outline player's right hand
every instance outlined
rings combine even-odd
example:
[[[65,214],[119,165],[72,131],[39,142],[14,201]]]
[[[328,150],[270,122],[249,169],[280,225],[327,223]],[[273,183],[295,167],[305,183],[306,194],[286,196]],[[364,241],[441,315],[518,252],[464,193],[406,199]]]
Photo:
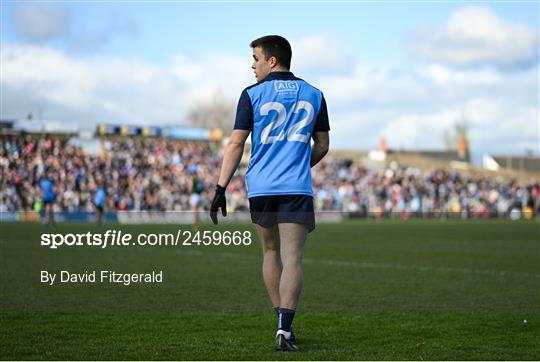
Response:
[[[210,208],[210,216],[214,224],[218,224],[217,213],[220,207],[224,218],[227,214],[226,207],[226,202],[225,191],[226,189],[218,184],[216,188],[215,194]]]

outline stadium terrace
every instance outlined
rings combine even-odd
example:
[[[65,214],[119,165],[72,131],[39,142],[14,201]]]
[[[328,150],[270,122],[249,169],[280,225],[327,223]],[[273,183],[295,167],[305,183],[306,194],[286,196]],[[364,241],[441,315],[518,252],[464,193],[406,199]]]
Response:
[[[203,205],[207,210],[220,163],[218,137],[198,140],[145,136],[143,131],[140,135],[124,136],[119,129],[105,127],[85,143],[71,133],[16,132],[3,130],[0,140],[0,211],[3,221],[26,219],[38,221],[43,205],[37,181],[48,169],[51,173],[57,196],[52,210],[68,221],[72,215],[94,214],[93,196],[99,184],[103,184],[107,195],[105,206],[106,215],[112,216],[121,211],[163,212],[168,211],[191,211],[190,198],[195,177],[201,180]],[[390,217],[407,218],[412,217],[467,218],[532,218],[540,212],[540,185],[537,180],[526,184],[520,184],[515,180],[504,181],[484,175],[470,175],[450,169],[428,169],[388,162],[376,168],[366,167],[360,158],[346,157],[330,157],[312,170],[315,205],[317,211],[341,212],[344,217]],[[239,171],[233,178],[228,188],[228,207],[230,211],[248,211],[247,196],[243,178],[247,165],[243,162]]]

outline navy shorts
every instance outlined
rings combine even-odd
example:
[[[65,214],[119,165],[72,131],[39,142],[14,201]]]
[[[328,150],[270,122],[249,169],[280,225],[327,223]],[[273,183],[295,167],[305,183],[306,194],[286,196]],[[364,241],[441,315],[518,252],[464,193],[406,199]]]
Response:
[[[288,223],[305,224],[308,228],[308,232],[314,231],[315,225],[315,221],[313,197],[308,195],[273,195],[271,196],[260,196],[249,198],[250,210],[252,222],[266,228],[270,228],[280,223]]]

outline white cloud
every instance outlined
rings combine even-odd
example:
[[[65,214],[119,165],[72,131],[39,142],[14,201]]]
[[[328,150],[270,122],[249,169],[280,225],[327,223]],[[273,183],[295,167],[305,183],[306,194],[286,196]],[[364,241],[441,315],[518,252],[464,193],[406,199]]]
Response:
[[[196,61],[180,54],[164,65],[159,65],[142,61],[119,58],[104,58],[80,59],[52,49],[35,46],[7,45],[2,46],[1,60],[3,69],[2,86],[5,96],[2,102],[3,118],[19,118],[31,112],[37,112],[39,107],[45,118],[79,123],[84,126],[93,125],[101,121],[144,124],[182,124],[189,109],[209,95],[221,91],[236,102],[242,88],[253,81],[243,67],[242,60],[216,56]]]
[[[410,40],[410,45],[415,55],[422,59],[458,67],[491,64],[505,68],[511,68],[520,67],[537,63],[539,39],[537,32],[524,25],[511,23],[500,18],[489,7],[471,6],[466,6],[455,12],[444,26],[436,28],[429,28],[419,29],[415,32]]]
[[[92,30],[83,30],[79,29],[70,33],[66,36],[67,48],[71,52],[93,52],[102,47],[116,37],[123,36],[136,36],[139,32],[139,25],[135,20],[123,14],[114,13],[105,18],[104,24],[92,26]],[[74,19],[73,22],[75,22],[79,19]]]
[[[64,7],[58,4],[50,3],[21,2],[14,4],[11,15],[14,29],[20,37],[31,42],[39,43],[51,40],[65,35],[69,30],[71,15],[69,11]]]
[[[477,68],[458,69],[440,64],[400,67],[355,64],[340,72],[313,71],[305,79],[323,90],[328,101],[331,123],[331,142],[333,147],[366,149],[376,147],[380,138],[385,137],[390,148],[443,148],[443,130],[464,119],[469,123],[472,152],[520,153],[538,143],[538,89],[539,71],[537,66],[513,70]],[[99,57],[79,58],[59,51],[37,46],[6,44],[2,47],[1,59],[3,70],[1,84],[4,95],[2,102],[3,118],[21,118],[30,112],[42,112],[45,119],[74,123],[93,128],[97,122],[162,125],[182,125],[189,109],[217,94],[224,94],[231,102],[236,102],[241,90],[254,82],[249,56],[236,57],[211,54],[196,59],[181,53],[161,64],[132,59]],[[304,73],[293,68],[301,78]]]
[[[293,51],[293,55],[291,64],[292,68],[303,74],[323,71],[328,72],[336,72],[341,73],[347,70],[350,66],[354,65],[350,60],[352,57],[346,47],[339,43],[336,39],[321,35],[313,35],[297,39],[293,39],[290,43],[294,44]]]
[[[33,44],[48,44],[54,42],[61,44],[71,52],[85,52],[94,51],[109,42],[112,38],[124,35],[133,36],[137,35],[139,31],[139,25],[133,18],[119,13],[113,13],[103,17],[103,21],[97,24],[92,24],[89,30],[81,27],[79,23],[84,21],[79,14],[72,12],[67,5],[50,2],[21,2],[13,5],[11,13],[11,20],[15,33],[20,40]]]
[[[415,149],[430,148],[439,149],[443,147],[443,129],[452,129],[456,122],[466,121],[469,127],[472,151],[478,154],[489,151],[499,153],[509,152],[522,154],[526,148],[538,150],[539,140],[538,125],[539,113],[538,104],[539,92],[538,85],[539,79],[538,66],[509,72],[493,69],[480,69],[458,70],[440,65],[410,67],[405,69],[359,65],[347,76],[324,76],[318,80],[327,97],[333,126],[332,134],[333,144],[343,148],[363,148],[376,147],[379,138],[385,137],[390,148],[406,148]]]
[[[462,71],[453,69],[436,64],[431,64],[420,70],[420,73],[424,76],[432,80],[436,84],[443,86],[448,86],[452,84],[479,85],[494,85],[504,80],[500,72],[498,72],[492,69],[478,69],[473,72]]]

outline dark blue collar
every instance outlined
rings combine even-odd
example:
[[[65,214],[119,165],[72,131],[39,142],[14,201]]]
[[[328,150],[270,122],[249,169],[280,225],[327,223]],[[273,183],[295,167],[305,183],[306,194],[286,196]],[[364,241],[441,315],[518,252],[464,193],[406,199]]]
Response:
[[[277,80],[290,80],[297,79],[292,72],[288,71],[274,71],[276,72],[272,72],[262,81]]]

